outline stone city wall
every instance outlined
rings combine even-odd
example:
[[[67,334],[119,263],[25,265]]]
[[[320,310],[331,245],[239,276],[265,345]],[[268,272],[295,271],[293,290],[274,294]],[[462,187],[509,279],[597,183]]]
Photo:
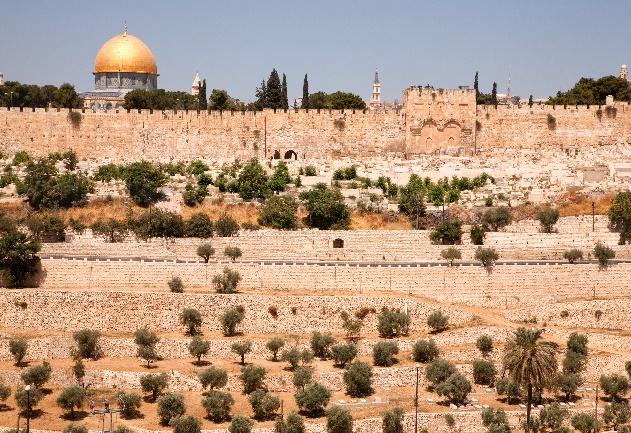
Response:
[[[413,267],[406,265],[387,265],[367,267],[360,265],[328,265],[308,264],[294,265],[289,262],[282,265],[268,265],[256,263],[237,263],[229,266],[241,273],[240,289],[249,291],[266,290],[280,290],[291,294],[304,291],[335,295],[341,291],[364,295],[386,291],[417,294],[442,302],[462,302],[488,306],[494,305],[508,307],[523,306],[581,298],[619,298],[628,294],[628,277],[631,270],[631,263],[612,264],[607,270],[600,270],[597,264],[529,265],[496,265],[490,273],[480,265],[467,266]],[[183,263],[156,261],[120,261],[44,259],[41,289],[57,289],[75,291],[137,291],[168,292],[167,282],[176,275],[182,279],[186,291],[213,292],[212,278],[224,268],[224,264]],[[46,291],[15,292],[25,297],[30,293],[45,294]],[[279,306],[287,305],[279,300]],[[148,297],[156,296],[153,292]]]
[[[118,161],[127,161],[145,159],[163,161],[202,158],[222,160],[245,159],[253,157],[268,158],[328,159],[346,157],[361,159],[382,158],[386,155],[400,157],[423,153],[481,150],[494,150],[498,148],[576,148],[629,142],[631,134],[631,107],[625,103],[616,103],[616,117],[608,117],[603,107],[599,118],[597,106],[562,107],[542,106],[500,107],[477,106],[449,97],[433,106],[431,99],[422,98],[404,109],[373,112],[297,110],[236,113],[122,111],[118,113],[84,113],[79,127],[74,128],[68,118],[67,110],[22,109],[0,110],[0,149],[9,155],[21,149],[37,155],[74,148],[81,158]],[[548,114],[555,117],[556,127],[552,130],[548,125]]]

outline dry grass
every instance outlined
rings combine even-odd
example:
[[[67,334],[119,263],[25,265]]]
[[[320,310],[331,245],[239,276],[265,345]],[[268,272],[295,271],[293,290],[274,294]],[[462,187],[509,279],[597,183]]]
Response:
[[[354,211],[351,216],[351,229],[356,230],[411,230],[412,226],[409,220],[404,216],[394,215],[390,215],[382,213],[365,213]]]
[[[582,193],[570,191],[563,195],[563,196],[559,201],[560,217],[569,216],[592,215],[592,201],[595,205],[594,209],[595,214],[602,215],[608,214],[609,209],[616,194],[611,192],[591,197]]]
[[[260,213],[258,206],[250,203],[228,204],[222,201],[213,201],[206,199],[200,204],[194,207],[188,207],[184,206],[182,210],[182,216],[186,219],[195,213],[204,213],[208,215],[212,221],[219,219],[220,216],[225,214],[230,216],[236,220],[239,224],[248,223],[256,224]]]

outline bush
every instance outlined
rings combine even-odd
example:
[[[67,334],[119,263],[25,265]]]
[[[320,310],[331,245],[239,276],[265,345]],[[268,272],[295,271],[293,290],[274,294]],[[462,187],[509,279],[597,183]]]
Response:
[[[491,408],[486,408],[481,411],[482,425],[488,428],[487,433],[510,433],[511,429],[506,414],[503,409],[499,409],[495,410]]]
[[[194,309],[188,308],[184,309],[180,315],[180,323],[187,328],[187,335],[196,335],[200,333],[201,329],[202,321],[202,317],[200,312]]]
[[[128,232],[129,227],[126,223],[113,218],[105,219],[99,218],[90,226],[93,234],[101,236],[108,242],[114,243],[123,241]]]
[[[231,270],[228,267],[224,267],[222,274],[218,274],[213,277],[212,281],[214,286],[217,293],[228,294],[236,293],[238,283],[242,280],[239,272]]]
[[[146,207],[164,198],[164,194],[157,190],[166,184],[167,179],[160,169],[150,162],[144,161],[140,162],[132,163],[125,167],[124,174],[126,186],[129,194],[133,201],[138,205],[142,207]]]
[[[284,421],[281,416],[276,421],[274,429],[275,433],[305,433],[306,430],[303,417],[298,414],[294,412],[290,412]]]
[[[448,327],[448,316],[444,315],[440,310],[436,310],[429,315],[427,321],[428,326],[432,329],[432,331],[437,333],[446,330]]]
[[[301,366],[294,369],[292,382],[296,388],[300,390],[304,390],[305,386],[311,383],[313,374],[313,368],[306,366]]]
[[[496,252],[494,248],[489,248],[477,247],[474,257],[476,260],[480,261],[483,266],[488,269],[492,268],[499,257],[498,253]]]
[[[137,355],[139,358],[144,359],[147,363],[147,367],[149,367],[150,363],[158,359],[158,356],[155,349],[155,346],[159,340],[156,334],[148,329],[149,328],[144,327],[139,329],[135,333],[135,342],[138,346]]]
[[[305,167],[304,174],[306,176],[317,176],[317,172],[315,166],[311,165],[309,165]]]
[[[325,387],[317,383],[311,383],[302,390],[296,393],[295,397],[297,404],[300,408],[302,410],[310,416],[317,416],[323,413],[325,408],[328,404],[331,397],[331,392]]]
[[[568,260],[569,264],[573,264],[578,260],[582,260],[583,258],[583,254],[581,250],[577,249],[569,249],[571,250],[567,250],[563,253],[563,257]]]
[[[38,266],[40,263],[40,259],[37,255],[41,247],[39,243],[29,236],[15,229],[11,229],[0,236],[0,270],[7,280],[9,286],[22,287],[28,277],[37,273]]]
[[[272,352],[272,359],[275,363],[278,359],[278,354],[280,350],[284,347],[285,343],[283,339],[279,337],[274,337],[266,343],[266,348]]]
[[[560,433],[557,429],[560,429],[564,421],[569,415],[569,411],[561,406],[559,403],[555,402],[541,409],[539,413],[539,422],[542,428],[546,428],[552,431]]]
[[[562,369],[564,373],[574,373],[578,374],[582,372],[586,364],[587,360],[586,356],[568,349],[562,363]]]
[[[399,350],[398,346],[396,342],[386,341],[382,341],[377,343],[373,347],[373,361],[374,365],[388,367],[393,365],[396,361],[394,355],[398,354]]]
[[[229,433],[251,433],[253,422],[250,418],[246,417],[247,416],[235,415],[232,419],[230,424],[228,428]]]
[[[592,415],[585,413],[578,413],[571,418],[571,423],[572,427],[582,433],[589,433],[595,430],[596,426],[596,421]]]
[[[231,351],[235,353],[240,356],[241,360],[241,365],[245,365],[245,355],[251,352],[252,347],[252,343],[249,341],[246,341],[242,342],[236,342],[231,345]]]
[[[224,313],[221,317],[221,322],[224,336],[232,336],[236,335],[236,329],[237,325],[241,323],[245,316],[243,307],[232,307],[227,310]]]
[[[229,246],[224,249],[224,255],[229,258],[234,262],[239,258],[242,256],[242,252],[240,248],[236,247],[231,247]]]
[[[171,292],[176,293],[183,293],[184,291],[184,286],[182,281],[180,277],[174,277],[168,282],[168,286]]]
[[[63,219],[56,215],[52,214],[41,214],[43,215],[32,214],[26,218],[25,223],[28,229],[35,239],[48,242],[63,242],[65,239],[65,231],[66,225]]]
[[[573,373],[563,373],[558,375],[555,380],[555,386],[557,390],[565,394],[566,401],[577,391],[579,386],[581,386],[583,382],[579,374]]]
[[[613,426],[616,431],[619,425],[626,424],[629,420],[631,416],[631,411],[627,403],[614,402],[611,404],[606,406],[603,414],[603,418],[604,422],[608,424]]]
[[[140,416],[141,396],[135,393],[119,391],[116,395],[117,400],[123,403],[123,407],[121,409],[121,417],[125,419],[131,419]]]
[[[599,382],[601,388],[605,394],[609,396],[613,400],[618,400],[620,396],[626,394],[629,389],[629,383],[628,379],[624,376],[616,374],[612,374],[610,375],[601,375]]]
[[[9,342],[9,350],[15,361],[15,366],[20,366],[22,363],[27,353],[28,349],[28,343],[26,339],[22,338],[12,339]]]
[[[549,205],[546,205],[539,208],[536,213],[535,217],[540,223],[542,232],[547,233],[551,233],[555,224],[556,224],[559,218],[559,209],[553,208]]]
[[[453,264],[454,260],[460,260],[462,257],[461,251],[454,247],[450,247],[441,251],[441,257],[446,260],[449,261],[451,267]]]
[[[398,310],[384,308],[378,317],[378,324],[377,326],[379,334],[382,338],[393,338],[401,336],[407,336],[409,328],[409,316],[405,313]]]
[[[293,370],[297,368],[300,362],[304,364],[308,363],[312,361],[314,356],[310,350],[306,349],[300,350],[294,346],[293,348],[283,351],[281,358],[282,360],[287,362],[290,364],[290,368]]]
[[[209,217],[205,213],[201,212],[197,212],[184,222],[184,235],[189,238],[204,238],[202,239],[212,238],[213,234],[214,228],[213,224]]]
[[[586,335],[575,332],[572,332],[568,338],[566,345],[567,349],[574,352],[578,353],[584,356],[588,356],[588,349],[587,345],[588,343],[588,338]]]
[[[382,418],[382,429],[383,433],[404,433],[403,423],[404,419],[404,413],[402,409],[398,407],[384,412]]]
[[[99,331],[84,329],[74,333],[73,337],[77,345],[77,351],[76,355],[81,358],[98,359],[101,354],[101,350],[98,341],[101,335]]]
[[[349,343],[347,344],[340,344],[334,345],[331,349],[331,354],[333,359],[338,366],[343,367],[348,363],[352,361],[357,355],[357,348],[355,344]]]
[[[251,364],[242,368],[240,378],[242,380],[244,387],[244,393],[249,394],[258,389],[262,387],[263,381],[267,373],[265,368],[261,366]]]
[[[298,204],[294,198],[290,196],[273,196],[266,200],[264,205],[260,208],[260,215],[258,221],[261,225],[275,229],[286,230],[294,230],[297,226],[297,216]]]
[[[217,423],[230,419],[230,412],[231,408],[234,403],[234,399],[229,392],[216,391],[217,390],[211,390],[202,401],[202,405],[206,411],[208,418]]]
[[[346,229],[350,224],[350,211],[344,202],[344,198],[338,188],[329,188],[323,183],[318,183],[309,191],[303,192],[299,195],[308,213],[304,220],[306,225],[323,230],[336,229]]]
[[[474,383],[478,384],[487,385],[491,385],[494,383],[497,372],[495,365],[491,362],[486,360],[482,360],[478,359],[473,361],[473,373]]]
[[[201,428],[202,424],[201,421],[193,416],[187,415],[189,416],[182,416],[172,419],[169,424],[173,427],[173,433],[201,433]]]
[[[624,191],[618,193],[614,199],[608,213],[611,226],[620,232],[619,243],[622,245],[628,242],[631,238],[631,191]]]
[[[615,252],[610,248],[599,242],[598,242],[595,247],[593,251],[593,255],[598,261],[600,266],[604,268],[608,266],[611,259],[615,258]]]
[[[312,333],[310,342],[311,346],[314,356],[318,357],[322,359],[327,359],[331,357],[331,348],[336,342],[335,338],[329,333],[321,333],[316,331]]]
[[[203,258],[204,262],[204,263],[208,263],[210,258],[214,255],[215,251],[215,250],[210,243],[206,243],[199,245],[196,251],[196,252],[198,256]]]
[[[496,383],[496,390],[499,396],[507,395],[507,401],[509,404],[515,398],[519,397],[520,393],[520,385],[506,378],[501,378]]]
[[[181,216],[175,213],[159,209],[151,209],[141,214],[137,219],[130,221],[129,225],[135,234],[142,239],[157,238],[181,238],[184,234],[184,224]]]
[[[326,425],[327,429],[327,433],[353,433],[353,420],[351,415],[348,409],[336,406],[328,411],[327,416],[327,421]]]
[[[250,394],[249,398],[254,414],[254,419],[262,421],[272,418],[281,405],[280,400],[276,397],[273,396],[262,390],[256,390]]]
[[[435,390],[438,395],[447,397],[452,403],[462,403],[471,391],[471,383],[461,374],[457,372],[452,374],[444,381],[436,385]]]
[[[42,364],[31,367],[27,369],[21,373],[21,378],[25,385],[32,385],[36,388],[41,388],[50,378],[52,370],[50,364],[45,361]]]
[[[475,245],[483,245],[485,236],[486,233],[484,228],[477,224],[472,226],[470,230],[470,234],[471,242]]]
[[[11,389],[8,385],[0,384],[0,402],[4,402],[5,401],[10,397],[11,393]],[[0,408],[4,408],[5,406],[4,404],[0,404]]]
[[[164,425],[168,425],[172,419],[182,416],[185,413],[186,409],[182,396],[175,394],[167,394],[158,398],[157,403],[157,413],[161,423]]]
[[[453,364],[446,360],[439,358],[437,358],[429,364],[425,371],[426,378],[434,387],[443,382],[453,374],[457,372],[456,368]]]
[[[342,311],[340,315],[343,322],[342,326],[346,332],[346,338],[356,343],[360,338],[361,334],[361,330],[364,324],[362,318],[353,319],[346,311]]]
[[[413,347],[412,352],[412,357],[415,362],[425,363],[432,362],[439,354],[439,350],[434,340],[430,339],[431,340],[420,340],[416,341]]]
[[[209,388],[211,391],[215,389],[224,387],[227,384],[228,376],[226,371],[222,369],[217,367],[211,366],[199,372],[198,377],[203,389]]]
[[[79,384],[82,384],[83,380],[85,376],[85,367],[83,363],[82,359],[77,359],[74,364],[72,368],[73,374],[75,378]]]
[[[433,244],[450,245],[460,243],[463,234],[462,227],[462,222],[458,220],[450,220],[440,223],[430,234],[430,239]]]
[[[491,352],[493,351],[493,341],[491,336],[487,335],[481,335],[476,341],[476,346],[481,353],[485,356],[486,356]]]
[[[507,207],[497,207],[495,208],[491,208],[485,211],[482,216],[481,219],[483,226],[488,227],[493,231],[497,231],[502,228],[510,224],[512,220],[511,210]]]
[[[222,237],[231,237],[237,234],[239,229],[239,225],[234,218],[228,215],[224,214],[218,219],[215,225],[215,229],[217,236]]]
[[[147,393],[151,393],[153,402],[158,396],[163,390],[167,388],[169,381],[168,375],[165,373],[161,373],[159,374],[145,374],[140,376],[139,380],[142,391]]]
[[[197,358],[197,363],[201,363],[201,358],[209,353],[210,345],[209,341],[204,340],[198,336],[194,336],[191,340],[188,346],[189,353],[193,356]]]
[[[25,411],[27,408],[30,399],[30,406],[31,410],[38,405],[44,396],[43,392],[37,388],[31,388],[29,392],[26,391],[25,388],[20,386],[15,391],[14,397],[18,407],[21,411]]]
[[[64,433],[88,433],[88,428],[83,425],[72,423],[71,423],[64,427],[63,432]]]
[[[372,394],[372,378],[373,374],[372,367],[367,363],[357,360],[347,366],[344,373],[343,378],[345,385],[347,394],[353,397],[363,397]]]
[[[81,408],[86,397],[85,390],[80,386],[76,385],[72,385],[63,389],[58,396],[56,400],[57,405],[64,410],[70,412],[70,417],[74,419],[74,410]]]

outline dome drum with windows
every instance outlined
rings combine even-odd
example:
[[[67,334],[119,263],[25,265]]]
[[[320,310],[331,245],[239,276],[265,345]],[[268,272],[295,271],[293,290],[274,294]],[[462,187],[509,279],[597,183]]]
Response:
[[[104,43],[96,55],[93,74],[95,78],[95,90],[81,95],[85,98],[85,106],[95,109],[105,109],[121,107],[126,93],[135,89],[143,89],[147,90],[156,89],[158,73],[156,60],[150,48],[141,40],[135,36],[129,34],[126,24],[123,33],[115,36]]]

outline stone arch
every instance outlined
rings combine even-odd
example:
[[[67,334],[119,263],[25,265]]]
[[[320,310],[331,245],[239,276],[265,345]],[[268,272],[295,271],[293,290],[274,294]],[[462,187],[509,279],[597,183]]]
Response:
[[[279,150],[275,150],[273,155],[273,159],[280,159],[281,157],[280,152]]]
[[[344,240],[340,238],[337,238],[333,240],[333,248],[344,248]]]
[[[297,160],[298,158],[296,152],[290,149],[291,150],[287,150],[284,155],[284,159],[292,159]]]

